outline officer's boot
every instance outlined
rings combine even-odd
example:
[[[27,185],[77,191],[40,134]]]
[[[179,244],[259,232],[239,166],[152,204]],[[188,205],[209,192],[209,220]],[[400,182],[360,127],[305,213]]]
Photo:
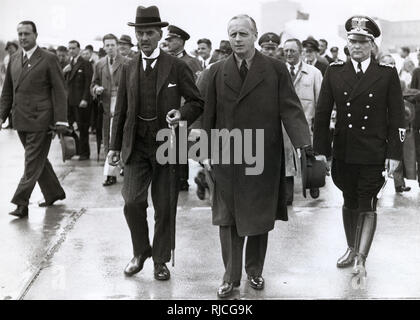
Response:
[[[373,239],[376,228],[377,220],[377,216],[376,212],[372,211],[365,212],[360,212],[357,226],[356,235],[355,250],[357,255],[355,261],[353,270],[353,274],[358,274],[363,273],[366,277],[367,273],[365,267],[366,258],[367,258]]]
[[[347,242],[348,246],[347,250],[343,256],[338,259],[337,264],[337,268],[343,268],[350,267],[354,262],[356,255],[354,250],[355,236],[357,223],[358,213],[357,209],[349,209],[343,206],[342,211],[343,223]]]

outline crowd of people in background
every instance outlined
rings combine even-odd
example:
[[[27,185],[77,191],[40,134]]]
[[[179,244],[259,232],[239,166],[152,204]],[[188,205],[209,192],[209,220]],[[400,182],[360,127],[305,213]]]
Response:
[[[90,43],[83,48],[77,40],[71,40],[67,45],[51,46],[44,49],[56,54],[66,80],[68,99],[68,117],[70,126],[75,129],[71,134],[75,139],[78,158],[81,162],[90,159],[89,134],[96,135],[99,144],[98,159],[101,144],[107,154],[118,83],[118,66],[111,69],[115,60],[119,64],[134,58],[138,51],[130,36],[123,34],[118,38],[111,33],[103,37],[103,47],[96,51]],[[310,36],[306,39],[290,39],[282,40],[278,34],[271,32],[262,34],[258,42],[261,53],[286,63],[296,90],[304,109],[307,119],[312,131],[315,109],[322,80],[328,65],[343,62],[339,57],[340,49],[335,46],[330,47],[326,39],[316,39]],[[406,186],[404,180],[407,171],[419,173],[418,165],[420,161],[420,113],[416,103],[418,99],[415,89],[420,90],[420,51],[418,51],[416,64],[410,57],[410,47],[400,47],[398,54],[403,61],[398,71],[403,91],[407,92],[405,96],[408,136],[414,140],[415,151],[405,155],[405,160],[394,176],[396,192],[400,193],[410,191],[410,187]],[[193,73],[198,87],[204,97],[207,86],[207,75],[210,66],[220,60],[225,59],[233,52],[228,40],[221,40],[218,48],[213,48],[212,40],[205,38],[198,39],[196,49],[187,53],[184,46],[191,36],[178,26],[170,25],[167,30],[167,34],[159,44],[160,49],[185,61]],[[293,176],[297,176],[296,155],[284,130],[285,137],[286,173],[288,184],[288,205],[293,203]],[[8,41],[5,48],[6,56],[0,64],[0,87],[1,89],[10,56],[20,49],[16,41]],[[108,186],[117,183],[117,173],[123,175],[123,163],[117,168],[111,168],[105,163],[103,186]],[[379,62],[397,67],[393,54],[380,52],[376,46],[372,53],[372,58]],[[203,200],[208,187],[203,170],[194,179],[197,184],[197,196]],[[181,171],[181,191],[189,190],[188,178],[189,174],[188,165],[184,165]],[[195,139],[195,129],[200,128],[200,118],[190,126],[190,139]],[[348,62],[350,58],[348,47],[341,48]],[[112,72],[107,71],[103,74],[100,66],[108,65]],[[334,111],[331,120],[331,135],[334,129],[335,120]],[[13,129],[11,114],[5,127]],[[311,190],[311,195],[316,199],[319,195],[318,190]],[[310,86],[307,81],[301,78],[309,77]],[[101,83],[112,78],[111,83]]]

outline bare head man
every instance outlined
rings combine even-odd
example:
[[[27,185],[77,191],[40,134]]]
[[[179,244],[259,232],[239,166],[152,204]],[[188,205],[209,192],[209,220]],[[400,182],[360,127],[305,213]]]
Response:
[[[258,37],[258,33],[256,25],[254,19],[247,15],[242,14],[234,17],[229,21],[228,26],[228,34],[230,43],[233,51],[239,58],[244,59],[251,58],[255,51],[255,43]]]
[[[35,23],[31,21],[22,21],[22,22],[18,24],[17,30],[18,34],[19,42],[22,48],[26,51],[28,51],[35,47],[38,34],[37,33],[37,29]]]

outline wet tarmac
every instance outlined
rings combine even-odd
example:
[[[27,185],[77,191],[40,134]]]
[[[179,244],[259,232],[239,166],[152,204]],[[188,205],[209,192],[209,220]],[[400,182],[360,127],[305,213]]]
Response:
[[[217,299],[216,290],[222,279],[223,269],[217,228],[211,224],[211,212],[208,201],[201,201],[196,197],[193,179],[199,167],[195,162],[190,165],[190,192],[180,193],[177,223],[176,267],[170,267],[171,279],[166,282],[154,281],[152,260],[147,260],[143,271],[130,278],[124,276],[123,269],[131,257],[131,241],[122,210],[123,201],[121,195],[122,177],[118,178],[118,184],[107,188],[102,187],[102,163],[94,160],[80,162],[76,159],[62,163],[58,139],[53,140],[50,158],[68,197],[49,209],[37,207],[37,202],[43,199],[38,187],[32,195],[28,220],[17,220],[6,214],[14,208],[10,201],[23,170],[23,149],[14,131],[3,129],[0,133],[0,149],[4,159],[0,164],[0,289],[0,299]],[[256,291],[249,287],[244,273],[240,288],[236,289],[233,299],[385,299],[397,298],[420,299],[420,191],[416,181],[406,181],[412,190],[401,195],[394,192],[392,180],[388,184],[379,205],[377,231],[367,264],[368,276],[366,283],[358,284],[352,278],[351,269],[336,269],[335,262],[347,247],[341,220],[341,196],[328,176],[326,187],[322,189],[320,199],[305,199],[301,196],[299,184],[296,185],[294,206],[289,208],[289,222],[277,222],[274,230],[270,233],[264,273],[267,287],[262,291]],[[149,208],[149,227],[153,231],[153,208]],[[92,135],[91,140],[92,151],[96,149]]]

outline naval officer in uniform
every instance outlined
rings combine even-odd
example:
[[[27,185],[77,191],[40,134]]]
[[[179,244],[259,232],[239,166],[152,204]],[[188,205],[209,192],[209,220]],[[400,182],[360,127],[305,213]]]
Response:
[[[402,143],[405,135],[403,110],[404,106],[398,74],[392,66],[380,64],[371,59],[374,39],[380,36],[381,32],[378,26],[371,18],[364,16],[352,16],[345,25],[351,59],[347,62],[333,62],[325,73],[315,114],[314,137],[314,151],[321,155],[329,154],[331,146],[329,135],[330,118],[334,103],[337,107],[337,120],[334,133],[333,148],[332,177],[335,184],[343,193],[344,202],[342,213],[348,248],[346,252],[337,262],[337,268],[349,267],[354,263],[354,273],[365,272],[365,262],[369,252],[375,232],[377,219],[376,206],[378,193],[383,185],[386,172],[391,175],[397,167],[402,153]]]

